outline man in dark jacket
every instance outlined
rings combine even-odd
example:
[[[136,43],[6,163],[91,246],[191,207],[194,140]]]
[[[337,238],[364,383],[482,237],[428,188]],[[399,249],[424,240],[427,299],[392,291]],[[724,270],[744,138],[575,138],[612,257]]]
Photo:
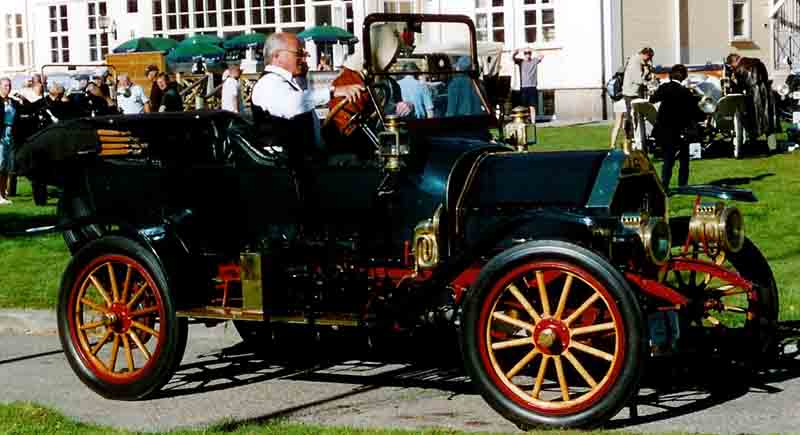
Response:
[[[183,102],[177,88],[177,83],[171,82],[169,75],[163,72],[158,75],[156,82],[162,94],[160,107],[158,109],[159,112],[178,112],[183,111]]]
[[[681,186],[688,184],[689,172],[689,155],[688,144],[683,137],[685,130],[694,122],[702,118],[702,114],[697,105],[699,99],[680,83],[688,76],[687,68],[681,64],[676,64],[671,69],[668,82],[660,85],[656,91],[650,98],[651,103],[661,103],[658,110],[655,135],[657,142],[663,151],[662,183],[664,187],[668,189],[677,150],[680,160],[678,183]]]
[[[747,117],[746,125],[749,138],[755,139],[762,134],[769,135],[780,130],[775,121],[774,107],[771,103],[771,93],[767,68],[758,58],[743,57],[734,53],[727,56],[726,63],[732,70],[732,77],[735,91],[745,94],[752,99],[753,109]]]

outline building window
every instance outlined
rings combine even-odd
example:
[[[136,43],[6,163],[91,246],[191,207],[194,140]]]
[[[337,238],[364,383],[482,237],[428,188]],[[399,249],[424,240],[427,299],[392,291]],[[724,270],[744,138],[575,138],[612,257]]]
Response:
[[[385,13],[415,13],[414,0],[385,0],[383,3]]]
[[[50,34],[51,60],[52,63],[67,63],[70,61],[68,28],[68,8],[66,4],[63,5],[50,6],[49,9]]]
[[[475,6],[476,10],[475,21],[478,42],[479,41],[505,42],[505,23],[504,0],[475,0]]]
[[[245,0],[222,0],[222,14],[223,26],[241,26],[246,24],[246,17]]]
[[[90,1],[88,4],[88,14],[87,14],[89,30],[89,55],[91,62],[97,62],[103,60],[108,52],[108,35],[105,29],[101,28],[101,17],[107,17],[108,12],[106,1]]]
[[[752,26],[751,13],[751,0],[729,0],[729,39],[732,41],[747,41],[751,40],[751,30]]]
[[[304,28],[306,19],[305,14],[305,0],[280,0],[280,10],[279,12],[280,22],[284,24],[296,24]],[[284,31],[288,31],[285,28]]]
[[[25,50],[23,14],[5,14],[3,22],[5,26],[6,54],[7,66],[24,66],[26,61]]]
[[[272,25],[276,24],[277,10],[276,0],[251,0],[251,20],[253,25]]]
[[[352,34],[354,34],[355,30],[354,25],[353,0],[346,0],[345,3],[345,11],[346,9],[345,18],[346,30]]]
[[[127,3],[127,12],[130,13],[138,13],[138,0],[128,0]]]
[[[194,26],[197,28],[217,27],[217,0],[194,0]]]
[[[554,6],[555,0],[524,0],[523,12],[524,18],[524,37],[526,43],[550,43],[555,41],[556,37],[555,8]]]

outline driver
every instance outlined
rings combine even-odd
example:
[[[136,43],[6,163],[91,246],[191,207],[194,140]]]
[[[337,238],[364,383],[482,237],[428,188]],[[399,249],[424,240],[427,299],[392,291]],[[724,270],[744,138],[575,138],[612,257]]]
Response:
[[[269,35],[264,46],[264,60],[270,63],[265,69],[265,73],[255,85],[252,94],[252,104],[265,114],[289,120],[296,120],[301,123],[308,123],[309,130],[315,132],[315,140],[319,141],[319,125],[313,112],[315,106],[325,104],[333,97],[341,97],[350,102],[356,102],[364,89],[363,84],[353,84],[333,86],[329,89],[303,90],[295,78],[302,73],[307,55],[300,40],[292,33],[280,32]]]

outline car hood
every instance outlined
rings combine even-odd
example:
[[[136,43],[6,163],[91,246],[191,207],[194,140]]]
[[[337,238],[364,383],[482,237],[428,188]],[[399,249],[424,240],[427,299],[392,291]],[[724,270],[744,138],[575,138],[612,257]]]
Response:
[[[595,187],[597,178],[604,161],[610,154],[606,151],[570,151],[566,152],[552,152],[530,153],[507,152],[493,153],[482,156],[479,164],[467,181],[461,207],[473,208],[534,206],[577,207],[585,207]]]

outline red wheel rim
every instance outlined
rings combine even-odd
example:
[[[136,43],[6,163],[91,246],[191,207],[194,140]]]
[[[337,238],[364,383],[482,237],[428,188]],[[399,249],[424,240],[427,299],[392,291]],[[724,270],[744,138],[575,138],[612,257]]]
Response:
[[[606,287],[584,270],[569,263],[560,261],[540,261],[519,266],[502,276],[491,289],[481,309],[477,331],[477,341],[485,371],[502,394],[524,408],[545,415],[562,415],[576,413],[591,406],[603,397],[618,379],[625,359],[625,326],[617,303]]]
[[[127,256],[117,255],[108,255],[96,258],[81,270],[72,288],[68,311],[68,318],[71,340],[83,364],[100,379],[108,383],[124,384],[134,382],[148,375],[161,353],[166,333],[161,320],[167,318],[160,288],[156,284],[151,275],[141,264]]]

